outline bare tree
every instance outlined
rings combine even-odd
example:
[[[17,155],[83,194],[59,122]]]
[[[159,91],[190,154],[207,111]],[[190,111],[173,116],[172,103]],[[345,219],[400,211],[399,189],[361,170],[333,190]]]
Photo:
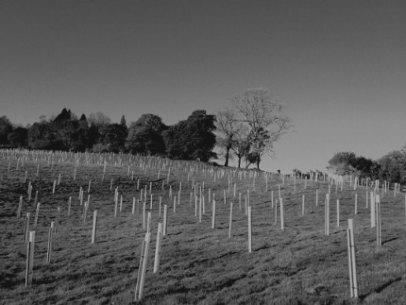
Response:
[[[402,147],[401,151],[406,157],[406,144]]]
[[[247,156],[250,150],[249,131],[249,130],[248,126],[241,124],[240,127],[235,134],[233,138],[231,149],[234,153],[238,160],[238,168],[241,168],[241,162],[243,158]]]
[[[88,121],[92,124],[99,127],[102,126],[108,125],[111,123],[111,119],[108,116],[101,112],[97,112],[95,113],[91,113],[88,117]]]
[[[263,89],[251,89],[246,91],[241,95],[232,98],[232,102],[236,109],[239,121],[245,124],[249,127],[249,132],[248,139],[250,144],[249,153],[245,155],[248,165],[255,162],[258,169],[262,158],[264,154],[269,154],[273,152],[274,144],[292,127],[290,118],[283,114],[283,105],[270,96],[267,90]]]
[[[217,135],[217,142],[219,146],[225,150],[225,162],[224,166],[228,166],[230,157],[230,151],[233,147],[234,141],[238,132],[241,127],[241,122],[238,122],[236,115],[234,111],[230,109],[225,109],[225,110],[218,112],[216,116],[216,125],[218,134]]]

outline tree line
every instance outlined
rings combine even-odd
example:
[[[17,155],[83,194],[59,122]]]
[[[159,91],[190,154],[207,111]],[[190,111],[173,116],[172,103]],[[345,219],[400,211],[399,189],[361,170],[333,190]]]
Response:
[[[251,89],[231,98],[229,106],[218,112],[217,115],[209,114],[204,110],[196,110],[188,118],[173,125],[166,125],[158,115],[152,114],[144,114],[137,120],[128,125],[123,115],[119,123],[112,123],[109,117],[100,112],[93,113],[88,116],[83,114],[78,118],[71,110],[64,108],[56,117],[48,119],[41,117],[39,121],[25,127],[13,125],[6,116],[0,117],[0,147],[23,148],[45,150],[57,150],[81,152],[87,151],[96,152],[122,152],[138,154],[164,156],[173,159],[209,161],[221,155],[225,161],[224,165],[229,167],[229,160],[236,158],[239,168],[245,160],[245,166],[255,165],[258,169],[261,161],[265,155],[271,155],[275,144],[292,126],[289,118],[284,115],[282,104],[277,101],[264,89]],[[214,147],[218,148],[216,153]]]
[[[14,126],[6,116],[0,117],[0,147],[23,148],[46,150],[56,150],[82,152],[86,151],[97,152],[112,152],[116,153],[123,152],[150,155],[166,156],[176,159],[207,161],[216,156],[213,151],[216,141],[215,133],[215,116],[207,114],[205,110],[196,110],[188,118],[170,126],[165,125],[159,116],[152,114],[144,114],[137,120],[128,126],[124,114],[119,123],[112,123],[109,117],[100,112],[91,114],[87,117],[84,113],[79,118],[65,107],[57,116],[48,120],[42,117],[40,121],[26,127],[20,126]]]
[[[392,183],[397,183],[406,184],[406,144],[402,149],[393,151],[376,160],[369,159],[362,156],[358,156],[352,152],[340,152],[335,154],[329,161],[329,167],[340,174],[352,174],[354,173],[363,178],[367,178],[385,180]]]

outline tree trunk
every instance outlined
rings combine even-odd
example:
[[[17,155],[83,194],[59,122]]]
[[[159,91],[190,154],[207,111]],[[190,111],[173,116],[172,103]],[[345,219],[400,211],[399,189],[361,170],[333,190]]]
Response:
[[[241,168],[241,161],[242,157],[240,156],[238,156],[238,168]]]
[[[229,161],[230,148],[228,146],[226,149],[225,162],[224,166],[227,167],[228,167]]]
[[[248,169],[251,164],[251,162],[247,161],[246,160],[246,164],[245,169]]]
[[[259,164],[260,166],[260,159],[259,157],[256,161],[256,164],[257,170],[260,170]]]

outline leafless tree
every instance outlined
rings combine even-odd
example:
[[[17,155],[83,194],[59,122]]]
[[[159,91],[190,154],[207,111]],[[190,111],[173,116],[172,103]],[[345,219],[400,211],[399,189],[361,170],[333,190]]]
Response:
[[[401,151],[406,157],[406,144],[402,147]]]
[[[88,122],[98,127],[107,125],[111,123],[111,119],[108,116],[101,112],[97,112],[95,113],[91,113],[88,117]]]
[[[250,89],[239,95],[232,98],[232,102],[237,112],[238,121],[246,124],[249,128],[249,133],[248,138],[250,145],[249,152],[246,156],[248,163],[255,163],[259,170],[259,165],[264,154],[269,154],[273,152],[274,145],[286,132],[290,130],[292,126],[290,118],[283,114],[283,106],[276,99],[272,98],[267,90],[263,89]]]
[[[236,115],[234,111],[230,109],[226,109],[217,113],[216,117],[217,137],[217,142],[220,147],[224,149],[225,153],[225,162],[224,166],[228,166],[230,157],[230,151],[232,148],[237,134],[242,125],[241,122],[238,122]]]
[[[238,160],[238,168],[240,168],[242,159],[247,156],[250,150],[249,131],[249,130],[248,126],[241,124],[239,129],[238,130],[235,134],[233,138],[231,149],[234,153]]]

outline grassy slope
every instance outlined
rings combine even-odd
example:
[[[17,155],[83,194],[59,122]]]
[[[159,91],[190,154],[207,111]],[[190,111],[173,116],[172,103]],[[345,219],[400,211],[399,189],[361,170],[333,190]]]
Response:
[[[205,179],[206,189],[211,188],[216,192],[217,206],[216,229],[211,230],[211,208],[208,204],[201,224],[194,216],[194,204],[189,205],[190,182],[186,187],[186,174],[176,173],[179,178],[182,174],[184,190],[181,204],[173,215],[171,201],[168,210],[168,234],[163,240],[160,271],[152,275],[153,259],[158,218],[156,202],[153,208],[152,236],[143,304],[351,304],[356,302],[349,299],[346,241],[346,218],[353,218],[353,203],[354,191],[347,189],[336,194],[333,189],[331,201],[331,236],[324,236],[324,205],[316,207],[314,201],[316,185],[310,183],[306,190],[300,185],[294,194],[292,185],[285,185],[282,190],[285,206],[285,231],[281,232],[278,225],[274,224],[273,211],[270,206],[270,191],[266,192],[264,179],[257,179],[256,190],[251,192],[253,224],[253,253],[247,252],[247,218],[236,202],[234,206],[233,237],[228,240],[228,225],[229,205],[223,204],[222,193],[227,184],[226,178],[213,183],[211,178]],[[81,167],[76,181],[71,180],[72,164],[56,165],[52,172],[48,165],[42,164],[40,179],[34,181],[34,190],[40,189],[41,207],[35,252],[34,285],[30,288],[24,288],[25,254],[26,248],[23,240],[24,219],[17,220],[15,216],[20,194],[25,196],[27,185],[21,182],[25,170],[35,174],[36,165],[28,163],[21,170],[12,169],[8,178],[4,177],[0,182],[0,225],[1,235],[0,258],[0,304],[124,304],[131,303],[138,268],[141,242],[145,234],[142,230],[139,215],[131,216],[131,196],[139,197],[133,182],[128,177],[126,168],[110,167],[104,183],[100,181],[102,167]],[[383,229],[383,247],[376,250],[374,230],[369,227],[369,209],[365,209],[365,190],[358,190],[359,214],[355,217],[356,229],[355,235],[360,301],[364,304],[406,304],[406,243],[403,193],[396,198],[390,193],[382,199]],[[45,265],[47,232],[50,221],[55,217],[58,204],[62,209],[62,221],[55,234],[53,258],[50,265]],[[92,178],[91,205],[86,225],[81,225],[81,209],[77,197],[80,184],[86,191],[88,178]],[[114,218],[113,192],[108,189],[112,177],[124,196],[124,209],[118,217]],[[97,245],[90,245],[91,217],[93,208],[99,210]],[[337,229],[335,221],[335,204],[337,195],[341,201],[341,226]],[[52,183],[59,173],[63,172],[63,180],[55,195],[51,195]],[[252,187],[252,179],[238,180],[238,190],[243,192]],[[153,191],[155,198],[159,195],[165,196],[164,203],[168,202],[168,191],[162,192],[157,184]],[[68,196],[73,196],[71,219],[66,218]],[[135,173],[146,184],[150,177],[140,168]],[[301,217],[301,197],[304,192],[306,196],[305,216]],[[320,186],[320,203],[328,189],[323,182]],[[32,204],[24,204],[23,215],[29,210],[34,215],[35,209]],[[5,175],[7,162],[0,159],[0,171]],[[271,181],[276,198],[277,181]],[[198,174],[195,181],[202,181],[203,176]],[[172,179],[176,191],[178,182]],[[152,175],[156,180],[156,170]]]

